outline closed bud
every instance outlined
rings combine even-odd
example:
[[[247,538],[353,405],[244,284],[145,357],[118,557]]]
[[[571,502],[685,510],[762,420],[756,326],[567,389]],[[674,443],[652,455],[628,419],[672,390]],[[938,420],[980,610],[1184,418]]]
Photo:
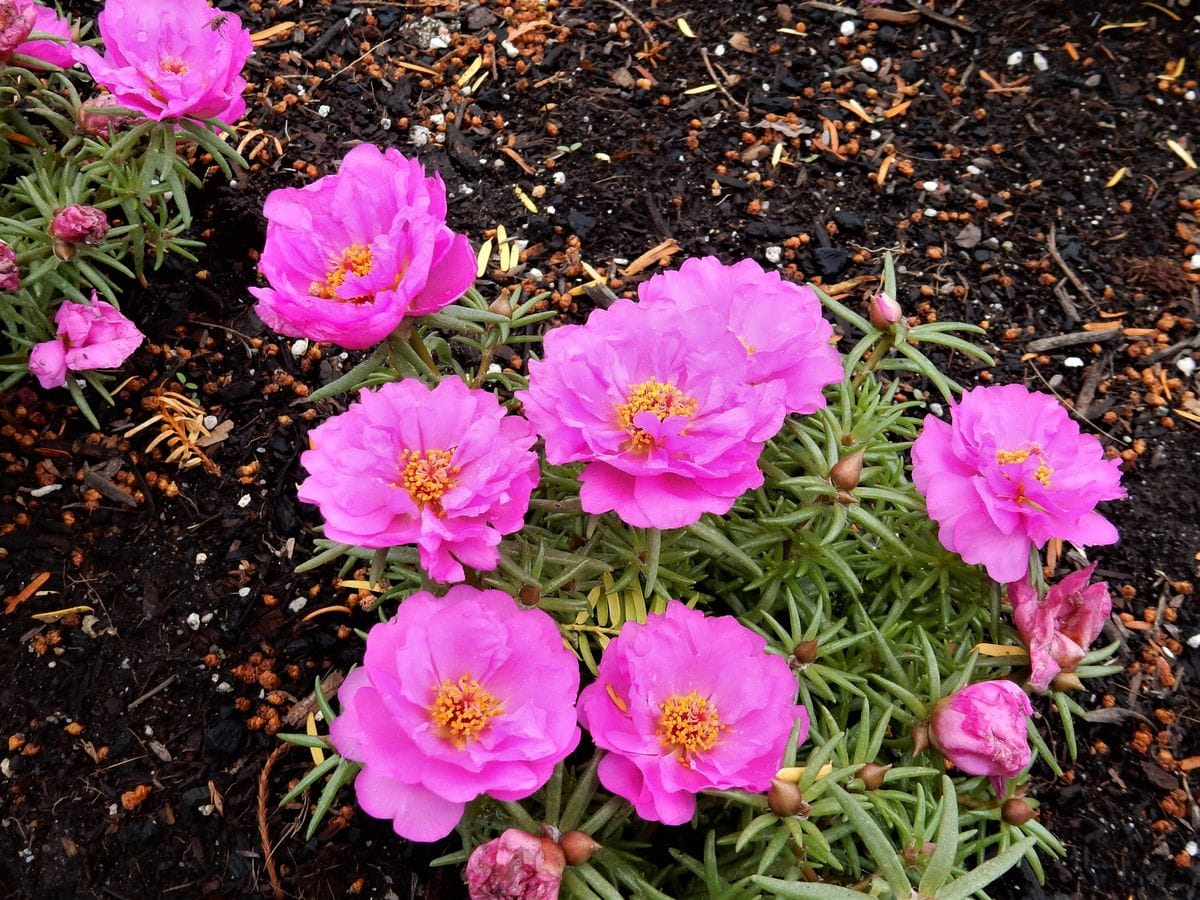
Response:
[[[540,600],[540,589],[537,585],[531,584],[525,584],[519,589],[518,596],[519,603],[523,606],[531,608],[537,606]]]
[[[52,250],[56,258],[64,262],[69,262],[74,259],[76,252],[74,244],[56,237],[52,239]]]
[[[859,450],[852,454],[839,460],[830,470],[829,476],[832,483],[841,490],[849,492],[858,486],[861,476],[863,466],[864,450]]]
[[[844,506],[852,505],[857,502],[857,498],[851,493],[845,490],[839,490],[836,496],[836,501],[840,504]]]
[[[1010,825],[1020,827],[1037,816],[1037,812],[1022,799],[1014,797],[1004,801],[1001,807],[1001,814],[1004,821]]]
[[[869,319],[873,327],[881,331],[890,331],[902,320],[903,312],[897,301],[885,292],[880,291],[869,300]]]
[[[1057,691],[1075,691],[1082,690],[1084,686],[1078,675],[1073,672],[1060,672],[1051,680],[1051,687]]]
[[[805,816],[810,812],[811,808],[805,801],[797,785],[774,777],[767,795],[768,807],[773,814],[780,817]]]
[[[82,243],[94,245],[103,240],[110,227],[105,211],[95,207],[79,204],[74,204],[56,211],[49,227],[49,232],[56,245],[61,242],[72,244]]]
[[[918,756],[928,748],[930,744],[928,723],[918,722],[913,725],[911,733],[913,748],[913,755]]]
[[[819,642],[815,640],[805,640],[794,646],[792,653],[793,657],[800,665],[807,665],[815,661],[819,655]]]
[[[507,317],[511,317],[513,309],[507,295],[502,294],[489,304],[488,310],[495,314]]]
[[[570,831],[563,834],[559,840],[559,845],[562,849],[568,865],[578,865],[586,862],[603,846],[585,832],[579,831]]]
[[[882,785],[886,774],[892,766],[891,764],[881,766],[874,763],[868,763],[861,767],[855,775],[863,782],[865,788],[869,790],[878,790]]]

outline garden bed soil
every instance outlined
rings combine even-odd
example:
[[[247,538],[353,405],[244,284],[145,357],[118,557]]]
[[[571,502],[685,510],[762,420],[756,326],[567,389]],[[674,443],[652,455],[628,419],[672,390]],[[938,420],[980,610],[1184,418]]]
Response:
[[[1196,396],[1200,175],[1188,153],[1197,153],[1196,9],[1177,3],[895,3],[845,15],[834,4],[586,0],[412,3],[227,1],[259,38],[239,141],[251,164],[230,185],[214,170],[193,205],[206,246],[197,265],[171,259],[143,288],[130,285],[121,305],[149,335],[95,434],[59,392],[42,392],[29,380],[0,398],[0,775],[0,895],[19,897],[447,897],[463,896],[458,870],[426,868],[444,848],[407,844],[344,800],[312,841],[299,834],[308,802],[276,810],[277,798],[311,763],[306,750],[279,751],[275,730],[300,730],[314,676],[346,671],[360,654],[360,589],[336,583],[329,568],[297,576],[293,567],[311,555],[317,516],[294,498],[307,428],[339,408],[303,398],[346,366],[338,350],[277,337],[263,328],[246,293],[263,240],[261,202],[271,188],[309,184],[359,141],[397,147],[441,172],[451,196],[449,224],[473,238],[527,240],[518,254],[491,255],[489,280],[542,291],[570,322],[610,295],[629,293],[657,267],[692,255],[747,256],[837,289],[853,305],[875,282],[886,249],[900,267],[901,301],[916,321],[961,318],[984,325],[995,366],[948,362],[963,383],[1018,382],[1057,394],[1124,462],[1128,500],[1106,505],[1123,541],[1093,554],[1114,592],[1123,672],[1078,695],[1097,720],[1080,727],[1078,760],[1056,745],[1065,775],[1034,769],[1042,821],[1068,845],[1066,861],[1049,861],[1044,889],[1024,870],[1012,873],[994,895],[1183,897],[1197,894],[1200,771],[1200,618],[1193,592],[1200,541],[1200,408]],[[169,416],[184,430],[188,397],[219,440],[187,451],[197,462],[183,469],[147,446]],[[175,404],[138,435],[128,430]]]

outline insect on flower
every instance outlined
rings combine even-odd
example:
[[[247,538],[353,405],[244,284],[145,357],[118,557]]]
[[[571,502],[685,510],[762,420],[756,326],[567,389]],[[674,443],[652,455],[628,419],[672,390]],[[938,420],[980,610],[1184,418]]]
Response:
[[[208,24],[208,28],[214,32],[220,33],[223,27],[229,18],[229,14],[225,13],[222,13],[213,18]]]

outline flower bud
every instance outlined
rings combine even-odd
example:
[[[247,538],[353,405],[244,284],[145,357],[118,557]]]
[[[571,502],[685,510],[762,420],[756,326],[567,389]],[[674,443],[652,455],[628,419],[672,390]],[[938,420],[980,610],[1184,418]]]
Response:
[[[489,304],[488,309],[490,312],[507,317],[511,317],[513,312],[512,306],[506,294],[502,294]]]
[[[563,850],[551,838],[535,836],[511,827],[497,838],[479,846],[473,851],[468,861],[465,874],[471,900],[500,897],[518,897],[530,900],[553,900],[558,897],[562,873],[566,862]]]
[[[864,786],[867,790],[878,790],[883,784],[885,775],[892,766],[891,764],[881,766],[874,763],[868,763],[861,767],[855,775],[863,782]]]
[[[797,785],[774,777],[767,795],[768,807],[773,814],[780,817],[805,816],[810,812],[811,808],[805,801]]]
[[[850,492],[859,485],[863,466],[864,451],[860,449],[852,454],[839,460],[830,470],[830,479],[835,486],[844,491]]]
[[[843,490],[839,490],[835,498],[838,503],[844,506],[852,505],[857,502],[857,498],[853,494],[848,491]]]
[[[988,776],[997,795],[1004,797],[1007,779],[1014,777],[1030,762],[1032,755],[1027,736],[1027,720],[1033,711],[1029,699],[1021,688],[1008,680],[992,680],[967,685],[937,703],[931,715],[930,727],[933,743],[946,759],[967,774]]]
[[[80,132],[94,136],[108,138],[114,133],[139,121],[140,116],[125,114],[107,114],[101,111],[122,106],[113,94],[99,94],[83,102],[76,111],[76,126]]]
[[[107,216],[103,210],[90,206],[76,204],[57,211],[50,225],[49,232],[56,242],[71,244],[83,243],[91,245],[98,244],[108,232],[109,226]]]
[[[903,319],[903,311],[897,301],[885,292],[880,291],[869,300],[869,319],[873,327],[881,331],[890,331]]]
[[[807,665],[815,661],[819,656],[819,642],[816,640],[806,640],[797,644],[793,649],[792,654],[797,663],[803,665]]]
[[[539,586],[532,584],[525,584],[518,590],[518,600],[520,605],[528,608],[532,608],[538,605],[541,596]]]
[[[1037,812],[1022,799],[1014,797],[1004,801],[1001,807],[1001,814],[1004,821],[1010,825],[1018,827],[1023,825],[1037,816]]]
[[[918,848],[914,843],[908,844],[904,849],[902,854],[904,862],[908,866],[917,867],[928,863],[929,859],[936,850],[936,844],[933,842],[926,842]]]
[[[589,835],[581,831],[571,831],[563,834],[559,840],[559,846],[561,847],[568,865],[576,865],[587,862],[602,845],[596,841]]]
[[[20,273],[15,252],[8,244],[0,239],[0,290],[15,292],[20,288]]]
[[[913,747],[913,753],[914,757],[919,755],[927,749],[930,745],[929,728],[928,724],[924,722],[918,722],[913,725],[911,732],[911,736]]]
[[[1075,672],[1060,672],[1051,681],[1051,687],[1057,691],[1075,691],[1082,690],[1084,686],[1081,680]]]
[[[36,13],[31,3],[22,8],[11,0],[0,0],[0,63],[6,62],[28,37],[35,25]]]

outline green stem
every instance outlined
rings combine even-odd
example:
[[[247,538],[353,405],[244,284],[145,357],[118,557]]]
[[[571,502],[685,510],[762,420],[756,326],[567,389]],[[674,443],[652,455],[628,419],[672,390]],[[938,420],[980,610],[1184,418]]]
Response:
[[[853,385],[855,389],[859,388],[862,382],[870,372],[874,371],[879,364],[887,355],[892,347],[892,338],[888,335],[883,335],[873,348],[869,357],[864,361],[862,369],[854,376]]]
[[[662,534],[661,529],[649,526],[646,530],[647,548],[647,556],[645,572],[645,583],[643,592],[646,597],[652,597],[656,586],[660,561]]]
[[[414,327],[408,336],[408,342],[420,359],[428,369],[435,382],[439,382],[441,378],[441,374],[428,348],[421,337],[419,331]]]

